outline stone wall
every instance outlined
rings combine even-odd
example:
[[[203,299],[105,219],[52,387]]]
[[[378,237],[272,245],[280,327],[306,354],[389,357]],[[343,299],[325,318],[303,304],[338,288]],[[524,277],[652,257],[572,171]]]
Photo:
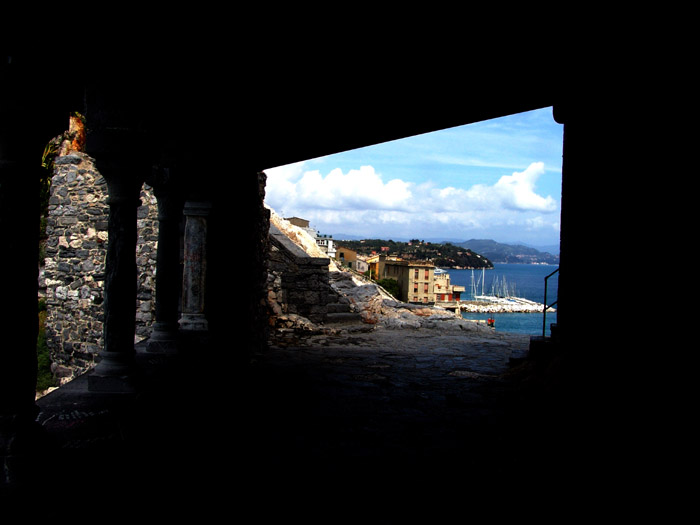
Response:
[[[322,323],[327,319],[328,305],[333,299],[334,295],[329,283],[329,258],[311,257],[293,242],[275,226],[271,224],[268,271],[268,302],[271,310],[270,323],[274,325],[277,319],[290,314],[303,317],[315,323]]]
[[[250,199],[250,214],[254,222],[247,232],[250,236],[249,245],[251,247],[250,260],[251,267],[248,294],[250,303],[246,329],[250,330],[251,351],[259,351],[264,349],[267,345],[270,328],[268,322],[269,312],[267,300],[267,286],[269,266],[270,242],[269,234],[270,224],[270,213],[264,204],[266,182],[267,178],[265,172],[259,172],[248,184],[252,184],[251,193],[256,190],[256,199]]]
[[[47,307],[46,332],[55,375],[60,378],[70,378],[91,368],[102,346],[103,292],[106,252],[108,239],[107,228],[108,221],[107,188],[105,180],[97,171],[90,157],[79,151],[56,158],[48,209],[46,256],[41,286],[45,288]],[[142,204],[138,211],[138,244],[137,248],[138,292],[136,308],[137,336],[147,337],[154,319],[155,265],[158,229],[156,200],[150,187],[144,186],[141,195]]]

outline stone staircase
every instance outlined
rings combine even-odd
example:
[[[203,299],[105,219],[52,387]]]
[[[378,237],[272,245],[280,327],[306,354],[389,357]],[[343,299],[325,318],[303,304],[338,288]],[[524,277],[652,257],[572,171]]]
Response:
[[[361,322],[361,315],[357,312],[353,312],[348,299],[336,293],[329,293],[328,298],[326,320],[326,324],[344,324],[357,323]]]
[[[529,352],[528,357],[534,359],[550,357],[556,353],[559,347],[559,336],[556,323],[552,323],[550,326],[550,336],[531,336],[530,339]]]

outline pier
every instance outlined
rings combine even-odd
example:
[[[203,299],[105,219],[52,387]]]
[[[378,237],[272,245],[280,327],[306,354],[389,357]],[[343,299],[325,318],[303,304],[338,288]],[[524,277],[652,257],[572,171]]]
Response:
[[[459,301],[459,306],[460,310],[472,313],[542,313],[544,308],[543,304],[523,298],[513,297],[481,296],[476,296],[474,300]],[[551,307],[549,311],[555,311]]]
[[[480,296],[473,300],[461,301],[440,301],[435,303],[435,305],[458,314],[463,312],[489,314],[512,313],[534,313],[541,314],[544,308],[543,304],[520,297],[506,297]],[[554,312],[555,308],[548,308],[547,312]]]
[[[448,301],[436,302],[435,305],[458,314],[461,312],[478,313],[542,313],[544,308],[543,304],[523,298],[513,297],[477,296],[474,300]],[[556,310],[550,307],[547,312],[553,312]]]

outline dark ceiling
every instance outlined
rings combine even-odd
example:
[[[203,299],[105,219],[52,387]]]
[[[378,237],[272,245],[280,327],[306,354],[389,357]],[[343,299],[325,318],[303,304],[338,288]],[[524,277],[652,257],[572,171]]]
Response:
[[[338,152],[506,115],[554,105],[558,98],[552,83],[524,81],[511,69],[503,69],[508,73],[490,74],[485,69],[469,75],[470,69],[448,69],[425,63],[384,64],[379,60],[357,61],[351,65],[333,62],[332,57],[321,65],[285,57],[262,57],[251,66],[219,55],[206,61],[189,62],[177,56],[164,59],[160,56],[121,57],[116,61],[101,59],[90,63],[65,61],[53,64],[44,57],[13,57],[11,70],[33,74],[41,82],[28,82],[39,90],[34,99],[42,106],[42,115],[61,115],[51,129],[66,125],[68,111],[86,111],[91,118],[88,122],[89,130],[99,120],[147,129],[157,148],[165,148],[177,156],[200,155],[205,151],[219,151],[223,157],[237,159],[249,169],[260,170]],[[86,88],[98,96],[85,96]],[[47,75],[53,67],[59,74]]]

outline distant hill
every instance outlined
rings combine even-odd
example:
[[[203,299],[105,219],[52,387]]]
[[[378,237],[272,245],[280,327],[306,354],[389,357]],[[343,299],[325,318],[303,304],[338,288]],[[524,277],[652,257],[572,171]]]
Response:
[[[456,244],[462,247],[467,248],[484,256],[496,263],[518,263],[533,264],[537,263],[554,264],[559,264],[559,256],[520,244],[509,244],[499,243],[490,239],[472,239]]]
[[[396,255],[406,260],[429,261],[439,267],[446,268],[494,268],[488,257],[483,256],[474,250],[466,248],[450,243],[437,243],[427,242],[416,239],[406,242],[377,239],[364,239],[362,240],[346,240],[336,241],[337,245],[353,250],[364,255],[370,255],[374,253],[384,253],[388,255]]]
[[[507,244],[516,245],[520,245],[539,250],[541,252],[545,252],[554,255],[559,255],[560,248],[559,244],[553,245],[534,245],[524,242],[513,242],[511,243],[504,243]]]
[[[365,239],[359,236],[347,234],[333,234],[336,243],[368,255],[373,250],[380,251],[381,246],[390,247],[391,253],[412,257],[423,257],[430,260],[439,260],[439,266],[450,267],[490,267],[491,263],[552,264],[559,265],[558,246],[536,248],[522,243],[511,244],[498,242],[491,239],[473,239],[466,241],[457,241],[452,239],[432,240],[428,243],[420,242],[415,238],[411,248],[405,240],[391,240]],[[455,248],[468,248],[473,254],[460,253]],[[478,254],[489,261],[480,261],[472,258]],[[443,247],[441,256],[435,253]]]

